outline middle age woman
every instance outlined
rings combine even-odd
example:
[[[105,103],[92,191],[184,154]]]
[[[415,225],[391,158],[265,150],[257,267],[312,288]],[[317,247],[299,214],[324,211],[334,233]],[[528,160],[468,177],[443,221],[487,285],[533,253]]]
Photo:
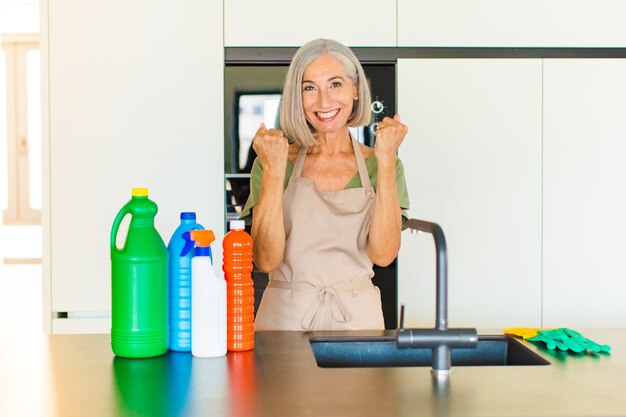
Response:
[[[241,217],[246,217],[252,212],[252,235],[254,243],[254,262],[261,271],[269,272],[269,283],[256,316],[255,330],[319,330],[384,329],[380,292],[372,283],[373,265],[387,266],[396,258],[400,245],[400,235],[409,205],[402,162],[395,156],[408,130],[397,115],[379,122],[374,149],[359,143],[350,134],[349,127],[368,125],[370,118],[371,95],[362,66],[349,48],[333,40],[317,39],[302,46],[295,54],[285,79],[280,110],[280,130],[266,128],[262,123],[252,142],[257,155],[251,174],[251,193]]]

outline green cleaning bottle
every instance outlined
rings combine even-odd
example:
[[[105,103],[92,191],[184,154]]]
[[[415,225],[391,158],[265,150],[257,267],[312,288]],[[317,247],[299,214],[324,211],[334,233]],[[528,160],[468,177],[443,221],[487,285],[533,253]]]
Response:
[[[158,210],[157,205],[148,198],[148,189],[135,187],[132,191],[132,198],[119,212],[113,223],[110,240],[112,273],[112,318],[111,341],[112,349],[116,356],[131,358],[142,358],[158,356],[166,353],[168,346],[168,254],[165,244],[154,226],[154,218]],[[125,242],[121,249],[116,246],[117,233],[122,219],[128,214],[132,216]]]

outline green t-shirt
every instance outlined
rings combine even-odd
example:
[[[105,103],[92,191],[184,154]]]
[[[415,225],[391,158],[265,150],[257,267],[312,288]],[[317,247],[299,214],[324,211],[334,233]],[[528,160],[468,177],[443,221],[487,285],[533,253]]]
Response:
[[[260,162],[257,157],[254,162],[251,172],[250,181],[250,194],[242,212],[240,214],[240,219],[244,219],[249,222],[252,207],[257,204],[260,197],[261,185],[263,170]],[[396,157],[396,179],[397,191],[400,207],[402,210],[402,230],[406,229],[408,225],[408,221],[409,197],[406,184],[403,165],[400,159]],[[377,184],[377,169],[378,165],[376,156],[372,154],[365,162],[372,187],[376,190]],[[362,186],[358,171],[350,181],[344,189],[357,188]],[[293,170],[293,164],[288,160],[284,184],[284,188],[286,188]]]

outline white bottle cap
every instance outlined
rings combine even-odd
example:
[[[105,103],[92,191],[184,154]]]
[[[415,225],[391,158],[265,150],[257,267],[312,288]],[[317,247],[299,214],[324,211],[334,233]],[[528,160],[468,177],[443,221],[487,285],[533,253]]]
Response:
[[[230,229],[233,230],[244,230],[245,228],[245,221],[243,220],[231,220],[230,223]]]

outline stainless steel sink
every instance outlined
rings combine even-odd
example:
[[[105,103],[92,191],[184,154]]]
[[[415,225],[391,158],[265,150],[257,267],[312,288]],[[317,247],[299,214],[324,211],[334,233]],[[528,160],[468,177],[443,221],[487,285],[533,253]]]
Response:
[[[430,367],[432,363],[432,349],[425,348],[401,349],[397,347],[395,336],[370,337],[314,337],[310,339],[310,344],[319,367]],[[509,336],[479,336],[476,348],[452,348],[451,353],[451,365],[456,366],[509,366],[532,365],[549,365],[550,363],[515,339]]]

